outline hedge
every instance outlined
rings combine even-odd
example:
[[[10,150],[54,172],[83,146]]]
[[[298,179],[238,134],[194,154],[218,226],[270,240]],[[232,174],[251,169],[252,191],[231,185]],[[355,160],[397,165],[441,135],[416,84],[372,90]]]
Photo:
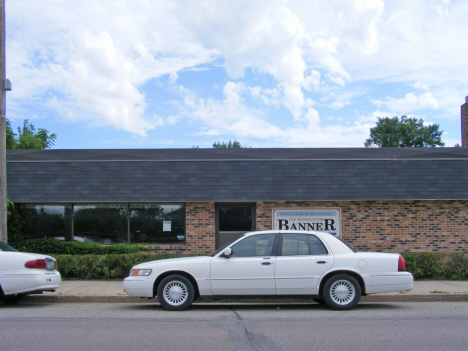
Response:
[[[405,259],[407,271],[411,272],[415,279],[440,279],[461,280],[468,279],[468,255],[462,252],[446,254],[432,252],[430,253],[402,253]]]
[[[126,254],[143,251],[149,251],[146,247],[142,246],[122,244],[107,246],[103,246],[97,243],[79,242],[73,242],[57,240],[52,238],[43,238],[41,239],[31,239],[13,243],[10,244],[19,251],[55,255],[61,254],[78,255],[82,255],[93,254],[97,255],[114,254]]]
[[[51,255],[57,259],[59,269],[64,279],[122,279],[127,276],[131,267],[139,263],[155,260],[176,257],[168,253],[150,254],[141,252],[149,250],[143,246],[121,244],[109,246],[103,246],[99,244],[80,242],[69,242],[46,238],[16,242],[13,246],[20,251],[41,253]],[[408,271],[412,273],[415,279],[444,279],[459,280],[468,279],[468,254],[461,252],[446,254],[434,252],[422,253],[407,252],[402,254],[405,258]]]
[[[131,254],[116,254],[98,255],[94,254],[82,255],[63,255],[65,254],[54,255],[57,261],[59,270],[63,279],[90,280],[99,280],[124,279],[128,274],[130,269],[137,264],[154,260],[172,258],[176,256],[168,253],[151,254],[139,253],[133,253]],[[439,253],[403,253],[407,266],[407,270],[413,274],[415,279],[440,279],[461,280],[468,279],[468,256],[464,253],[459,252],[446,255]]]
[[[97,255],[92,254],[84,255],[71,255],[61,254],[53,256],[57,261],[58,269],[61,274],[63,279],[90,280],[103,280],[122,279],[128,276],[130,270],[134,265],[145,262],[162,259],[172,258],[174,256],[166,253],[152,254],[135,253],[133,254],[119,254]]]

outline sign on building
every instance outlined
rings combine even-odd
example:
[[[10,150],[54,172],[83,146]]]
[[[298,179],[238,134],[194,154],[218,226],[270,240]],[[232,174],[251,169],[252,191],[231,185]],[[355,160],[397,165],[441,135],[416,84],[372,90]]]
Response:
[[[317,231],[326,232],[338,237],[341,238],[341,208],[308,208],[306,209],[273,209],[273,230],[296,230]]]

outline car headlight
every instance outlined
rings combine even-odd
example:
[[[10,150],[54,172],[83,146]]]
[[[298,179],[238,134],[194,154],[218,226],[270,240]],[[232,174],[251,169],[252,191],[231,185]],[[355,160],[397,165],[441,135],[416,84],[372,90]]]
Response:
[[[152,269],[131,269],[129,275],[132,276],[148,276],[152,273]]]

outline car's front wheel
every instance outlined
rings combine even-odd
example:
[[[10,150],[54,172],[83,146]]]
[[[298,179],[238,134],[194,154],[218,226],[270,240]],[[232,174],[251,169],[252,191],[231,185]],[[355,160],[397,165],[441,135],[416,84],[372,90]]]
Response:
[[[0,295],[0,301],[1,301],[7,304],[15,304],[21,301],[26,295],[27,294],[15,294],[13,295]]]
[[[323,298],[327,306],[336,310],[346,310],[351,309],[357,305],[361,297],[361,287],[358,281],[353,277],[347,274],[338,274],[329,278],[324,285],[323,294]]]
[[[195,294],[193,285],[189,279],[181,275],[170,275],[162,280],[159,285],[157,291],[157,298],[163,308],[172,311],[181,311],[187,309],[193,302]]]

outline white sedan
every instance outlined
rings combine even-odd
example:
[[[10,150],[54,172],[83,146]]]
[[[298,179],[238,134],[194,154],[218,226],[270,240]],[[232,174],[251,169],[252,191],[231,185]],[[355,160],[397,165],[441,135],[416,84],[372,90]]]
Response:
[[[208,299],[234,297],[309,297],[334,309],[344,310],[353,308],[359,301],[361,296],[376,293],[403,291],[410,291],[413,287],[413,275],[406,271],[405,260],[401,255],[389,253],[355,252],[340,240],[330,234],[318,232],[292,231],[259,231],[246,234],[209,256],[191,257],[161,260],[144,263],[134,266],[123,283],[125,292],[131,296],[151,298],[157,296],[161,305],[168,310],[186,310],[196,298]]]
[[[61,280],[61,276],[57,269],[57,263],[54,258],[44,255],[19,252],[7,244],[0,242],[0,301],[7,303],[14,303],[19,302],[22,298],[28,294],[37,294],[46,291],[54,291],[60,287]]]

